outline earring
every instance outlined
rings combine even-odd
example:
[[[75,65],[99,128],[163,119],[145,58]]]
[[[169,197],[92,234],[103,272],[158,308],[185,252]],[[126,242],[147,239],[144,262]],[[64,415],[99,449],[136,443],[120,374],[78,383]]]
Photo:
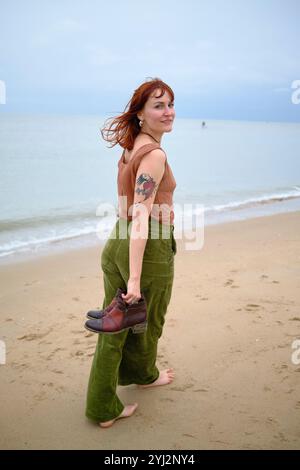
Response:
[[[139,126],[142,127],[143,123],[144,122],[140,120],[139,122]]]

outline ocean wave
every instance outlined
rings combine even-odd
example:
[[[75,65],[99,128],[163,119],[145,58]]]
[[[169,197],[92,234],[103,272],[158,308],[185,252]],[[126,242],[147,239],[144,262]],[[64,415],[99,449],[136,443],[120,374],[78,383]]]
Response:
[[[272,204],[277,202],[281,202],[289,200],[294,199],[300,198],[300,187],[296,186],[292,186],[296,190],[289,190],[285,192],[276,193],[272,193],[267,195],[244,199],[245,200],[233,201],[226,204],[207,206],[205,208],[205,212],[214,212],[232,210],[238,210],[257,206],[267,204]]]
[[[52,229],[52,234],[46,236],[40,235],[26,240],[12,239],[8,243],[3,243],[0,247],[0,258],[11,254],[28,252],[31,251],[35,251],[39,248],[52,245],[56,243],[69,241],[83,237],[83,236],[94,235],[99,234],[98,239],[105,238],[112,226],[112,221],[103,221],[103,223],[99,233],[99,222],[94,225],[67,229],[63,233]]]
[[[1,230],[2,241],[0,245],[0,258],[14,254],[35,251],[60,242],[66,242],[86,236],[91,235],[103,240],[108,236],[116,219],[112,217],[97,217],[89,211],[87,217],[87,213],[73,214],[60,214],[59,217],[50,215],[45,219],[40,217],[23,219],[16,221],[4,221],[0,222],[0,228],[6,228],[6,234]],[[269,205],[300,198],[300,186],[294,186],[287,190],[281,190],[266,194],[244,199],[233,201],[223,204],[207,205],[203,204],[201,208],[192,206],[190,211],[185,212],[185,215],[191,215],[196,214],[204,210],[205,216],[213,216],[241,211],[265,205]],[[175,221],[176,219],[176,204],[175,206]],[[225,219],[220,217],[220,221]]]

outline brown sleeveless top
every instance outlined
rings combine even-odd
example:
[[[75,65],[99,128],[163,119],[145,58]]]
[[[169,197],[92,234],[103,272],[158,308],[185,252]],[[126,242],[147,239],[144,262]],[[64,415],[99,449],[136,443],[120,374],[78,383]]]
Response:
[[[129,208],[134,204],[134,194],[137,171],[142,159],[146,154],[155,149],[160,149],[162,150],[159,144],[151,143],[142,146],[136,151],[127,163],[126,163],[124,158],[125,150],[124,150],[118,163],[118,188],[119,210],[119,217],[128,220],[132,220],[132,218],[129,214]],[[150,216],[165,224],[173,224],[174,220],[173,193],[176,187],[176,182],[171,169],[166,159],[165,166],[165,171],[156,193],[152,210]],[[127,199],[123,196],[127,196]]]

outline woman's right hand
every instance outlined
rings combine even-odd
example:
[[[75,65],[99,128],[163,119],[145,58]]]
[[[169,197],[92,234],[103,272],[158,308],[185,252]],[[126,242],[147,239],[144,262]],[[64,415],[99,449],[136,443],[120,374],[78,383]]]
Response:
[[[140,285],[140,279],[137,279],[129,278],[127,288],[127,292],[126,294],[122,294],[122,297],[125,302],[129,304],[133,303],[137,303],[140,299],[141,298]]]

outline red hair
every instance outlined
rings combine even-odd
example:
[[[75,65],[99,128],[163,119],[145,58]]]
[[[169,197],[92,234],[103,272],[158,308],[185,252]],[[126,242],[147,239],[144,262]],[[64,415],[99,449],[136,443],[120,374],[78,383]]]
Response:
[[[158,78],[151,79],[143,83],[135,90],[132,97],[126,106],[124,112],[119,116],[113,118],[109,118],[108,121],[113,119],[108,128],[104,127],[101,129],[101,133],[104,140],[112,143],[110,148],[118,144],[122,147],[131,150],[133,147],[136,136],[138,135],[141,129],[139,125],[139,120],[137,116],[137,113],[142,110],[147,100],[154,90],[160,89],[161,93],[159,97],[163,96],[166,90],[170,94],[172,102],[174,99],[174,94],[172,90],[168,85]]]

